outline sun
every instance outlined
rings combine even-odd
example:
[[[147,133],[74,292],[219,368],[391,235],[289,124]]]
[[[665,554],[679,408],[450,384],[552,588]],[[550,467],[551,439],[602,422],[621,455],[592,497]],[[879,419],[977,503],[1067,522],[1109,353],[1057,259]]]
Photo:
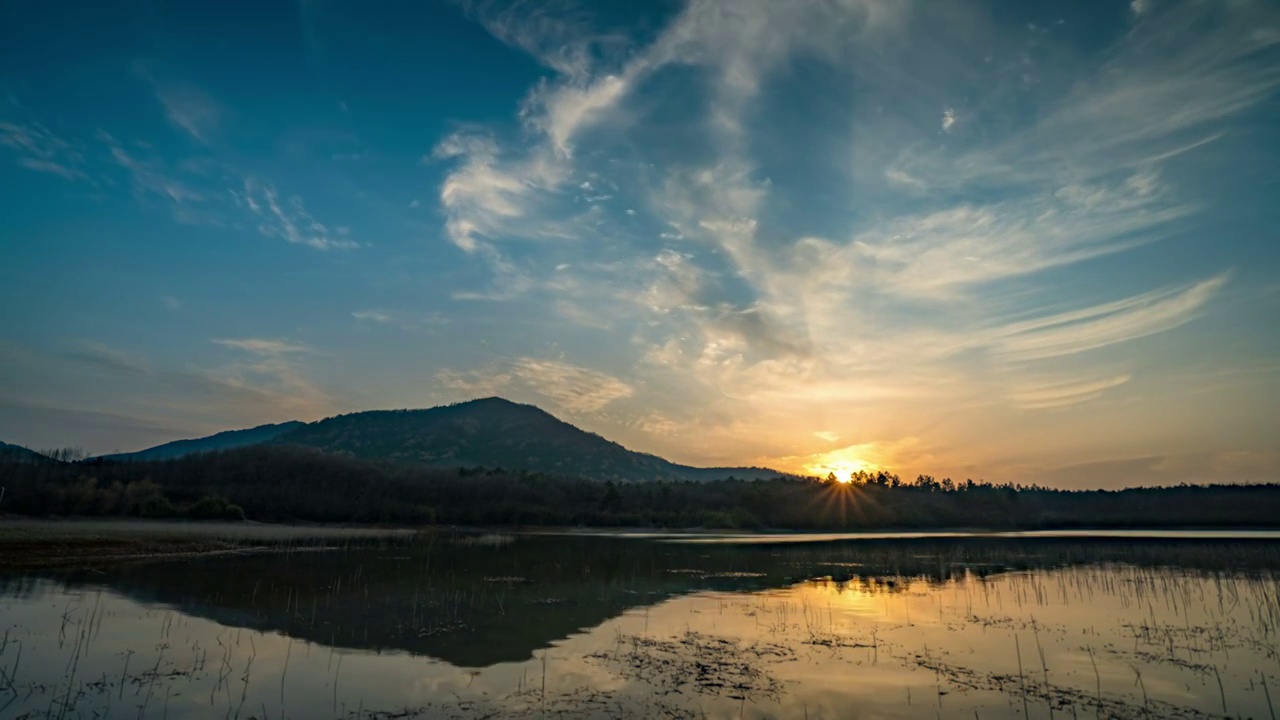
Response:
[[[847,456],[835,457],[837,452],[820,458],[805,466],[806,473],[818,477],[824,477],[832,473],[840,483],[849,483],[855,473],[866,471],[871,472],[879,469],[879,466],[864,459],[853,456]]]
[[[800,475],[821,478],[826,478],[831,475],[844,484],[850,483],[853,475],[860,472],[875,473],[889,468],[883,458],[884,453],[877,443],[861,443],[814,454],[771,458],[764,459],[764,463]]]

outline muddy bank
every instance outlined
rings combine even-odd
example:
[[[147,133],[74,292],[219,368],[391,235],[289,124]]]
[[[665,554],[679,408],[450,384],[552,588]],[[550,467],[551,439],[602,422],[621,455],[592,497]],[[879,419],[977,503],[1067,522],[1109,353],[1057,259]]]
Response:
[[[113,564],[283,552],[312,552],[333,549],[358,540],[411,537],[412,531],[371,528],[312,527],[237,523],[183,523],[179,522],[5,519],[0,521],[0,570],[25,570],[50,568],[87,569]]]
[[[22,538],[6,537],[0,534],[0,569],[79,568],[90,568],[107,564],[268,552],[273,549],[265,546],[247,546],[225,541],[193,538],[103,538],[81,537],[53,538]]]

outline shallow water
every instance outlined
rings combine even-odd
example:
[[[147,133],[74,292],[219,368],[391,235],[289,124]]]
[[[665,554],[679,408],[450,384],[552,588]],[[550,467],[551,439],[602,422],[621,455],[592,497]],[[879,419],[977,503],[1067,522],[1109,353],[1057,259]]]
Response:
[[[0,576],[0,717],[205,718],[503,717],[880,718],[1273,717],[1270,696],[1280,694],[1280,542],[1260,536],[1221,538],[959,537],[863,538],[855,541],[689,544],[639,538],[493,535],[388,539],[349,544],[341,550],[127,566],[104,571]]]

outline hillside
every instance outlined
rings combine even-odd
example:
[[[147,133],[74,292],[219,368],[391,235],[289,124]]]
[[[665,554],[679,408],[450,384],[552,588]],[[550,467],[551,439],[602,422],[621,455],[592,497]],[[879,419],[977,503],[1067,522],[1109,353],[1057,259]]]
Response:
[[[500,398],[488,398],[422,410],[370,411],[343,415],[308,424],[276,438],[274,442],[306,446],[359,458],[454,467],[487,467],[629,482],[659,480],[715,480],[731,476],[747,479],[774,477],[778,472],[759,468],[697,468],[676,464],[657,456],[632,451],[616,443],[562,421],[535,406],[519,404]]]
[[[105,455],[101,459],[133,461],[173,459],[196,453],[230,449],[255,445],[271,441],[283,434],[306,425],[295,420],[283,423],[263,425],[248,429],[224,431],[207,437],[174,441],[136,452]]]
[[[366,411],[337,416],[309,424],[297,421],[222,432],[207,437],[175,441],[136,452],[100,456],[102,460],[143,461],[174,459],[200,453],[233,449],[271,443],[297,445],[362,459],[450,467],[486,467],[627,482],[658,480],[710,481],[732,477],[747,479],[774,477],[780,473],[764,468],[699,468],[676,464],[657,456],[632,451],[616,443],[562,421],[535,406],[519,404],[500,398],[489,398],[421,410]]]
[[[22,446],[7,443],[0,441],[0,459],[11,462],[37,462],[51,460],[47,456]]]

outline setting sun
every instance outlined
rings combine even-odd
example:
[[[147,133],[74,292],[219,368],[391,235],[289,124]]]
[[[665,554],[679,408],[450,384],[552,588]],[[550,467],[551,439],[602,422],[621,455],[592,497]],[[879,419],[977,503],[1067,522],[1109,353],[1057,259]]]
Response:
[[[824,478],[833,473],[841,483],[849,483],[853,474],[860,472],[872,473],[896,466],[894,449],[875,442],[850,445],[814,454],[767,458],[767,464],[783,470],[801,475]]]
[[[874,472],[882,467],[855,455],[848,454],[848,449],[844,449],[814,457],[812,462],[804,466],[805,474],[821,477],[831,474],[835,475],[837,480],[843,483],[851,482],[851,476],[859,471]]]

